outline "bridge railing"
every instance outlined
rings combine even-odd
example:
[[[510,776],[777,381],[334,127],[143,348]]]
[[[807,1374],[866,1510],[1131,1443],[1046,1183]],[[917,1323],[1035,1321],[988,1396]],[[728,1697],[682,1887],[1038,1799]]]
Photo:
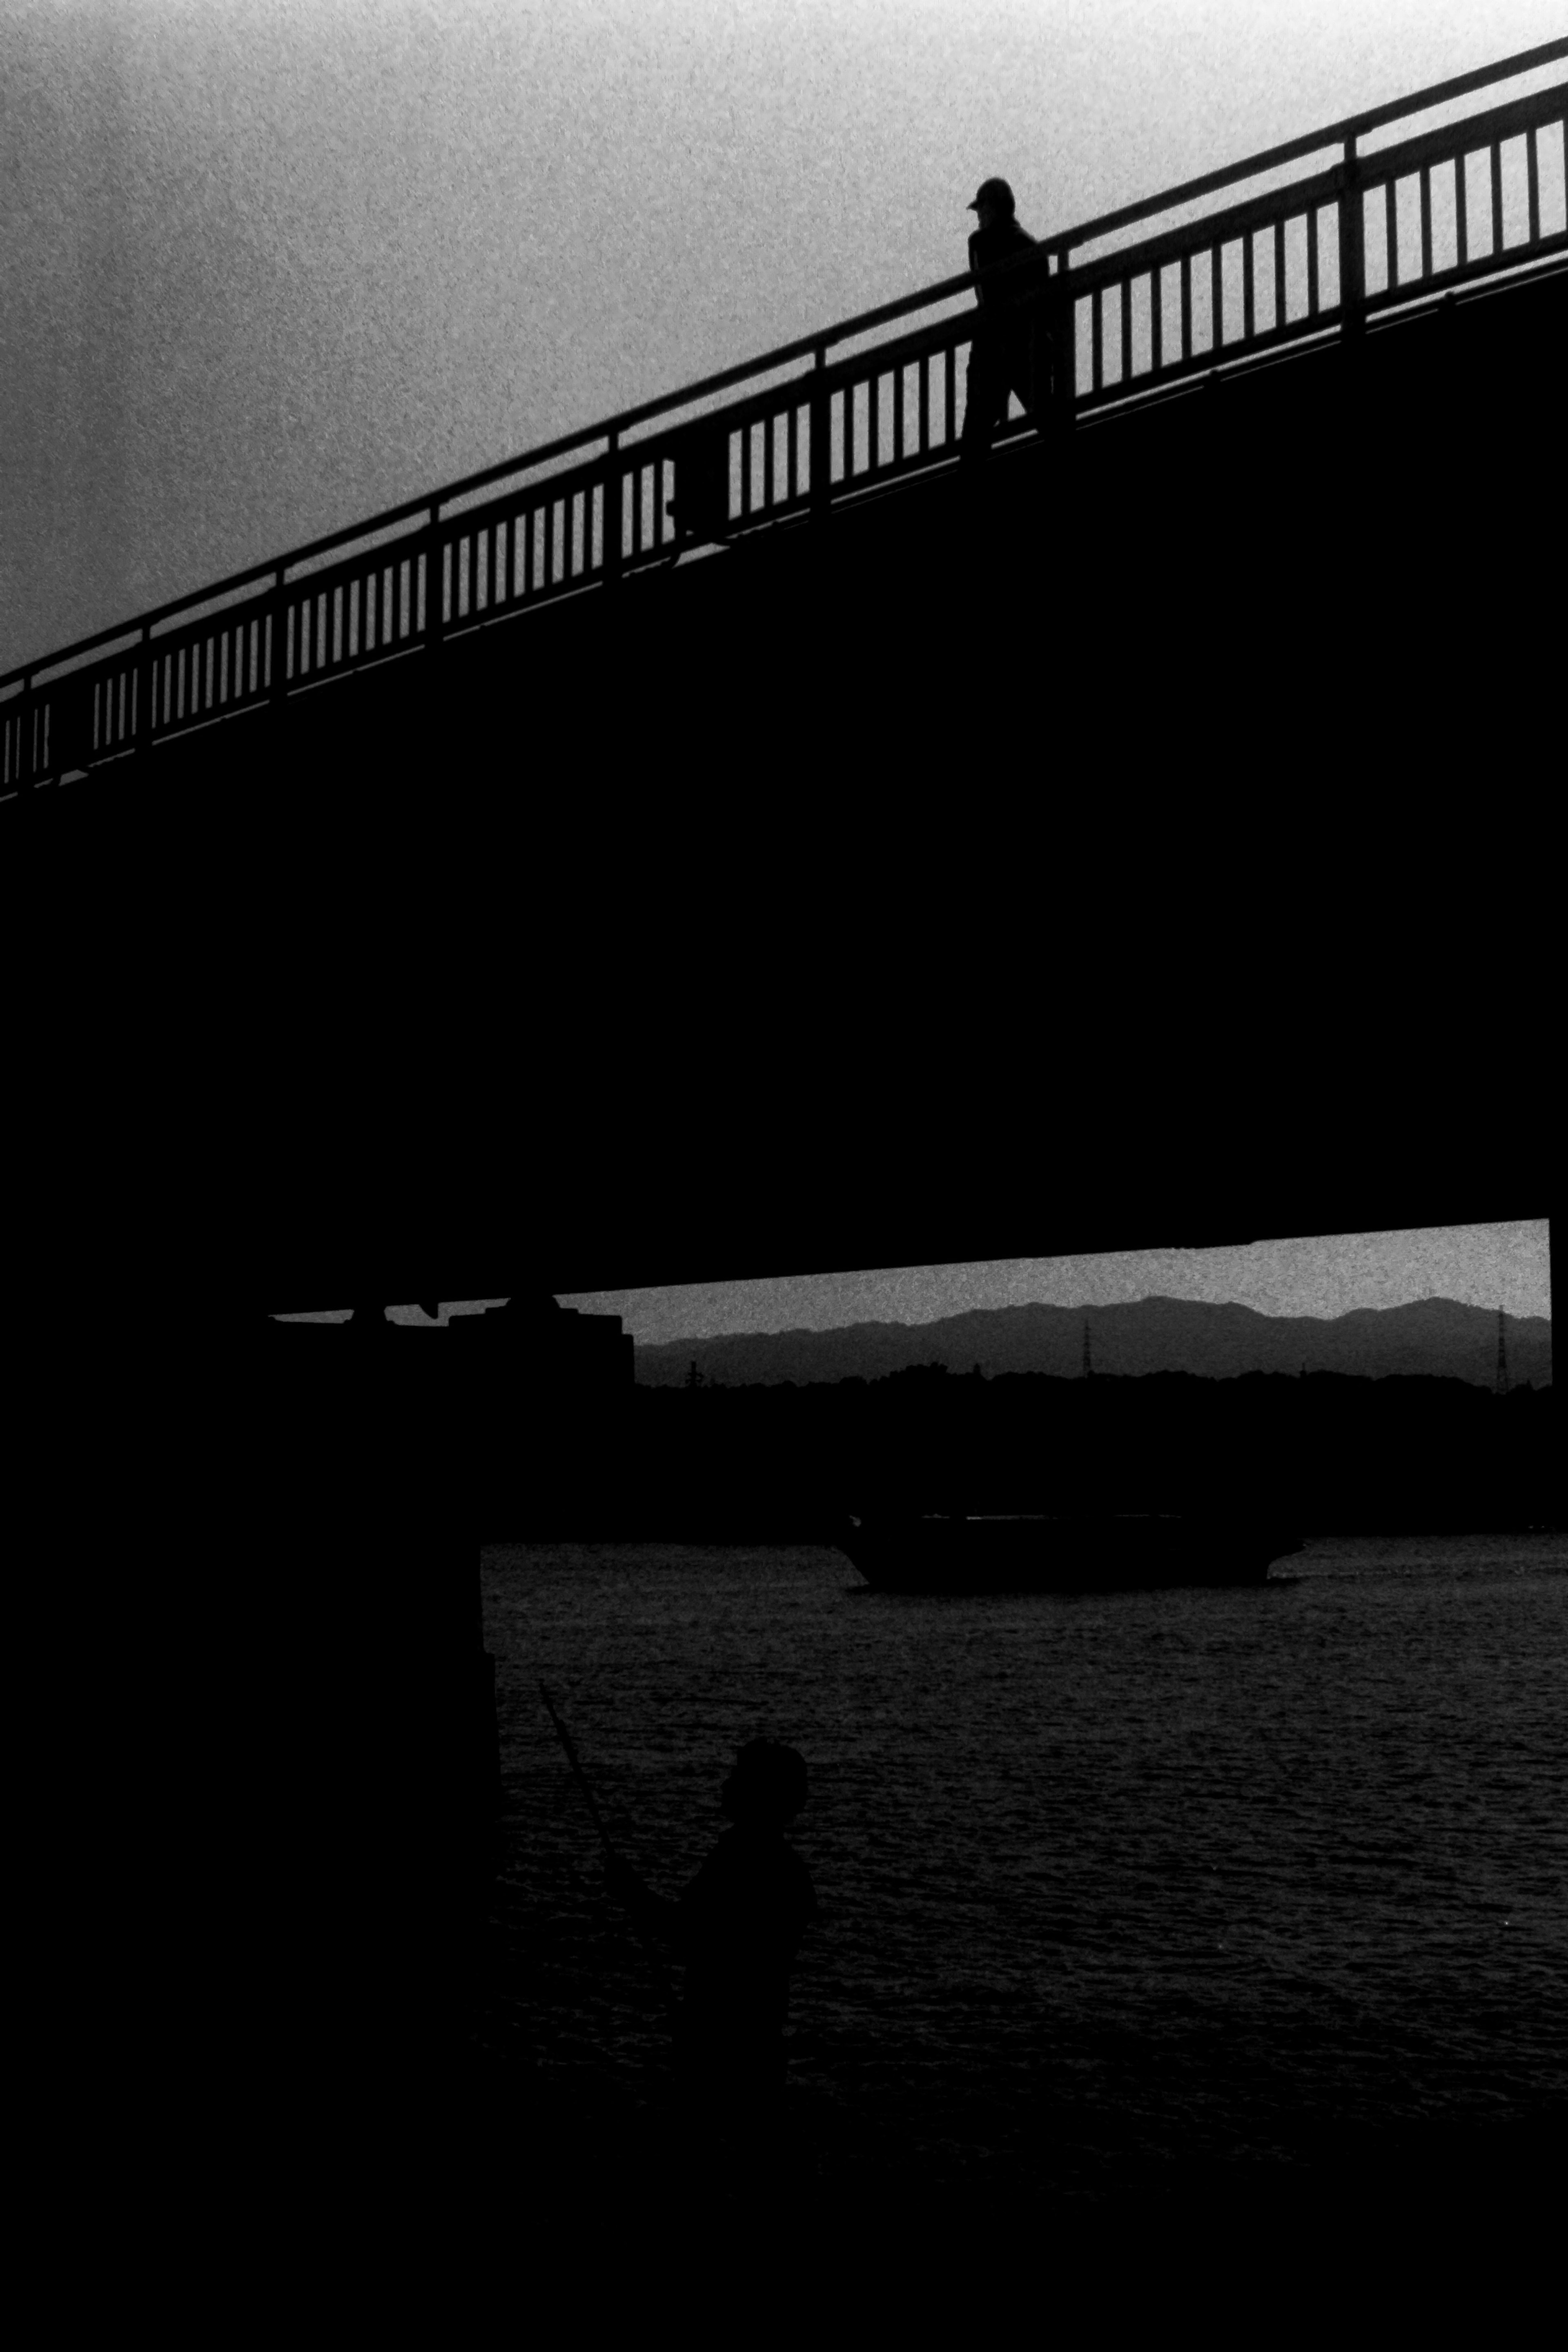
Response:
[[[696,547],[823,517],[911,474],[952,462],[958,446],[957,356],[976,331],[967,271],[451,485],[0,677],[0,798],[10,798],[175,735],[290,696],[574,594],[605,592]],[[1048,341],[1050,414],[1065,431],[1110,407],[1162,396],[1195,375],[1259,360],[1310,338],[1362,336],[1386,313],[1568,253],[1568,82],[1562,80],[1375,149],[1365,144],[1378,131],[1568,60],[1567,37],[1394,101],[1062,233],[985,282],[1013,278]],[[1339,159],[1247,199],[1102,251],[1104,240],[1336,148]],[[927,322],[830,361],[829,352],[923,311]],[[782,382],[759,382],[804,359],[810,364]]]

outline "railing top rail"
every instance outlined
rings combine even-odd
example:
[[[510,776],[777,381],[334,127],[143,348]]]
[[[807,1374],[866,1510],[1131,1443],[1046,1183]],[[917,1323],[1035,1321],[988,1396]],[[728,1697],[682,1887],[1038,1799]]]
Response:
[[[826,355],[828,346],[960,294],[979,281],[967,270],[580,429],[298,547],[0,674],[0,688],[27,680],[33,674],[138,632],[147,634],[157,623],[244,587],[268,580],[319,555],[420,517],[438,518],[441,507],[475,491],[805,356]],[[1037,240],[1042,252],[1063,259],[1072,248],[1333,145],[1354,142],[1389,122],[1568,58],[1567,36],[1349,117],[1162,193]]]

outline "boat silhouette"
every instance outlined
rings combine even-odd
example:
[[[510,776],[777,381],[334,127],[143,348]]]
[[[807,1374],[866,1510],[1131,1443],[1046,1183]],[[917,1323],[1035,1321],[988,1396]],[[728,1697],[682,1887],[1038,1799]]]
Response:
[[[895,1592],[963,1594],[998,1591],[1091,1592],[1197,1586],[1235,1587],[1263,1584],[1272,1563],[1304,1549],[1298,1530],[1261,1517],[1163,1513],[948,1515],[882,1512],[848,1515],[849,1526],[833,1538],[873,1589]]]

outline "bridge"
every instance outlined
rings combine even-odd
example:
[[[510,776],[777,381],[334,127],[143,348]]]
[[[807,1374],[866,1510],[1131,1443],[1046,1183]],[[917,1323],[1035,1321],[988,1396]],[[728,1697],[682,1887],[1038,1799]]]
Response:
[[[359,1817],[366,1756],[389,1757],[428,1800],[418,1862],[382,1821],[381,1861],[426,1888],[426,1941],[468,1853],[476,1536],[455,1504],[450,1357],[416,1333],[281,1332],[263,1361],[268,1313],[1496,1221],[1555,1213],[1561,1177],[1547,1139],[1556,1004],[1531,908],[1554,800],[1548,726],[1561,730],[1565,81],[1509,89],[1568,60],[1560,39],[1044,238],[1030,274],[1061,360],[1046,413],[1003,430],[974,498],[959,479],[960,362],[974,331],[973,281],[951,278],[212,585],[0,678],[0,868],[7,1022],[7,1297],[38,1348],[18,1352],[6,1426],[16,1462],[44,1465],[57,1538],[80,1567],[157,1529],[166,1607],[207,1627],[201,1672],[227,1676],[187,1750],[227,1753],[226,1711],[294,1727],[270,1796],[268,1900],[306,1943],[342,1905],[333,1821]],[[214,1595],[209,1529],[258,1525],[270,1546],[238,1601]],[[362,1991],[385,1945],[369,1894],[343,1975]],[[305,2044],[330,2041],[308,1986],[295,2006]],[[403,2015],[413,1975],[367,1999]]]
[[[1562,647],[1562,585],[1539,489],[1559,472],[1568,243],[1563,200],[1568,41],[1559,40],[1346,120],[1045,239],[1026,263],[1061,355],[1039,432],[1019,416],[1000,434],[977,501],[959,483],[960,363],[974,331],[973,281],[958,275],[321,540],[0,678],[0,825],[21,996],[47,968],[51,1024],[26,1022],[16,1050],[92,1072],[96,1115],[183,1131],[196,1066],[208,1071],[199,1160],[221,1129],[270,1203],[237,1264],[200,1202],[132,1179],[79,1200],[89,1144],[27,1165],[37,1233],[63,1222],[65,1261],[100,1288],[136,1235],[185,1282],[277,1309],[355,1297],[494,1294],[493,1166],[455,1167],[428,1123],[438,1102],[494,1097],[515,1056],[514,991],[532,999],[527,1086],[580,1136],[613,1095],[628,1122],[699,1132],[675,1107],[698,1082],[691,1055],[649,1050],[641,1032],[657,936],[691,935],[660,976],[704,1062],[793,1028],[827,967],[853,998],[873,926],[833,914],[910,888],[915,801],[968,774],[1019,856],[1081,874],[1107,849],[1112,800],[1149,802],[1143,847],[1265,758],[1277,789],[1247,802],[1251,842],[1329,776],[1357,793],[1361,825],[1398,823],[1390,780],[1485,763],[1505,693],[1515,742],[1544,726]],[[554,1287],[591,1287],[658,1263],[682,1213],[649,1174],[606,1227],[598,1146],[584,1151],[550,1229],[583,1234]],[[784,995],[717,912],[740,896],[750,941],[826,924],[832,944],[793,954]],[[830,1019],[814,1051],[816,1118],[853,1116]],[[374,1101],[420,1103],[427,1152],[405,1131],[394,1166],[381,1153]],[[421,1230],[446,1234],[447,1278],[393,1275]],[[701,946],[716,929],[749,969],[737,998]],[[1128,979],[1126,929],[1116,958],[1092,957],[1099,1010]],[[1086,916],[1055,887],[1057,954]],[[1165,920],[1143,908],[1137,960],[1156,957]],[[1017,923],[986,928],[983,958],[1007,961]],[[640,1243],[596,1274],[610,1228]],[[1226,864],[1242,835],[1222,823],[1206,855]],[[770,1048],[775,1099],[795,1055]],[[1299,829],[1277,873],[1312,856]],[[1115,793],[1077,789],[1097,765]]]

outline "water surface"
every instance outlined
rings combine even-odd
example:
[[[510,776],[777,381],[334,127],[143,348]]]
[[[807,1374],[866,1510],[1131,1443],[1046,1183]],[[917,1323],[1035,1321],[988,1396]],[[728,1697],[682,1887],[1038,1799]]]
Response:
[[[817,1547],[490,1546],[483,1557],[486,1640],[495,1655],[508,1823],[497,1914],[503,1960],[483,2030],[494,2049],[572,2100],[658,2101],[675,1971],[603,1895],[594,1828],[538,1698],[547,1682],[628,1855],[660,1893],[678,1894],[723,1826],[716,1794],[734,1747],[755,1735],[788,1739],[808,1760],[812,1797],[792,1834],[815,1879],[824,1920],[803,1949],[792,2002],[791,2109],[829,2165],[1029,2185],[1091,2200],[1128,2175],[1175,2181],[1196,2167],[1301,2162],[1379,2136],[1463,2132],[1562,2112],[1568,2096],[1568,1537],[1536,1535],[1315,1539],[1256,1591],[934,1599],[871,1593],[842,1554]]]

